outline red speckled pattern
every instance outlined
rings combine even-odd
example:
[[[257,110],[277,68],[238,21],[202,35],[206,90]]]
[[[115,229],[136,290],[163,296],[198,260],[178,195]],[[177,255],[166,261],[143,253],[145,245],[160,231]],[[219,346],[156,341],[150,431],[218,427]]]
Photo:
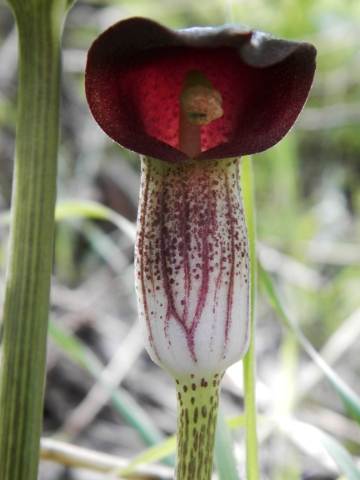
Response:
[[[251,74],[249,67],[238,61],[238,56],[235,49],[221,48],[210,50],[192,49],[189,57],[189,49],[184,47],[166,48],[155,49],[148,53],[142,53],[125,72],[120,87],[124,92],[124,96],[132,97],[132,102],[137,118],[141,119],[142,127],[147,134],[178,149],[179,103],[179,98],[186,73],[190,70],[199,69],[208,77],[214,89],[221,91],[223,102],[224,115],[219,119],[202,128],[202,151],[209,149],[227,141],[234,133],[234,126],[238,124],[246,104],[246,99],[252,98],[252,91],[258,82],[250,83],[249,78]],[[244,95],[238,95],[239,88]]]
[[[172,373],[180,374],[190,371],[203,374],[224,370],[245,354],[248,340],[250,273],[247,234],[240,188],[240,159],[172,164],[153,159],[142,158],[142,175],[135,263],[136,271],[136,284],[140,318],[148,350],[155,361]]]
[[[188,157],[177,149],[178,143],[179,96],[186,73],[194,68],[200,70],[208,76],[214,88],[220,92],[223,98],[224,116],[201,128],[201,153],[195,158],[202,159],[231,158],[262,151],[274,145],[289,131],[302,109],[310,90],[315,69],[315,48],[308,44],[285,41],[257,32],[246,31],[234,27],[212,28],[198,28],[176,31],[169,30],[150,20],[135,18],[117,23],[99,36],[89,50],[85,81],[87,99],[93,116],[100,126],[113,140],[136,152],[170,162],[188,162]]]

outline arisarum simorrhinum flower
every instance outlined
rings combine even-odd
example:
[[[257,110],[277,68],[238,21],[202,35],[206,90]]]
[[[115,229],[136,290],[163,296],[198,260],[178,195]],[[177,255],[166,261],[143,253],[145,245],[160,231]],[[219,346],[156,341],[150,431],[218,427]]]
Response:
[[[176,381],[179,401],[179,428],[176,479],[210,479],[219,387],[222,375],[229,366],[244,357],[249,341],[250,276],[248,243],[240,183],[241,156],[260,152],[276,144],[289,131],[303,107],[311,87],[315,68],[315,50],[310,44],[285,41],[261,32],[254,32],[239,26],[196,28],[173,31],[147,19],[134,18],[117,23],[99,36],[89,51],[86,72],[86,93],[91,112],[102,129],[115,141],[142,156],[140,201],[135,259],[138,308],[146,346],[153,360],[170,373]]]

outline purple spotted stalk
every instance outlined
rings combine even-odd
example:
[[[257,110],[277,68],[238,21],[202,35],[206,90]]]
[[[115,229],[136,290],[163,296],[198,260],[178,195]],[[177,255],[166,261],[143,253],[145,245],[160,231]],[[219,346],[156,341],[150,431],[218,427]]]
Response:
[[[250,274],[248,241],[240,183],[241,156],[263,151],[277,143],[290,129],[303,107],[311,87],[315,66],[315,50],[310,44],[290,42],[237,26],[198,28],[172,31],[148,19],[134,18],[117,23],[95,40],[89,52],[86,73],[86,94],[92,114],[102,129],[116,142],[141,154],[141,183],[135,256],[136,286],[139,316],[146,347],[152,359],[174,377],[178,398],[178,435],[175,480],[207,480],[211,478],[218,403],[222,376],[228,367],[242,358],[247,350],[250,334]]]

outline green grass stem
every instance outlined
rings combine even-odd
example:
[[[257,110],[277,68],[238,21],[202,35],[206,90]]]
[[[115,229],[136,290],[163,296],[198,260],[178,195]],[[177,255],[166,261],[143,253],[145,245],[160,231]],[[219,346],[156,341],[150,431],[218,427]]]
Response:
[[[252,164],[251,157],[244,157],[242,167],[242,183],[245,211],[248,231],[250,255],[251,273],[251,337],[249,349],[243,360],[244,382],[244,400],[246,416],[246,447],[247,469],[247,478],[250,480],[259,480],[258,452],[256,398],[255,393],[256,376],[255,353],[255,307],[256,281],[255,220],[254,196],[253,183]]]
[[[19,39],[19,73],[18,114],[9,256],[3,322],[3,340],[0,403],[0,479],[5,480],[36,480],[37,476],[42,419],[46,353],[46,341],[49,304],[50,277],[52,268],[54,217],[59,121],[60,59],[60,36],[65,4],[64,0],[10,0],[16,20]]]

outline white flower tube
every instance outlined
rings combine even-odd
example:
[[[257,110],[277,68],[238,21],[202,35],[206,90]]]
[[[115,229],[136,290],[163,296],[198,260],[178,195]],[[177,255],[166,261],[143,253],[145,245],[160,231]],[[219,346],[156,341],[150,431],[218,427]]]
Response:
[[[241,159],[194,161],[181,164],[173,164],[142,156],[141,186],[135,259],[136,271],[136,287],[140,320],[147,350],[154,361],[176,378],[194,375],[206,378],[222,372],[245,355],[249,341],[250,275],[247,233],[240,184],[240,171]]]

